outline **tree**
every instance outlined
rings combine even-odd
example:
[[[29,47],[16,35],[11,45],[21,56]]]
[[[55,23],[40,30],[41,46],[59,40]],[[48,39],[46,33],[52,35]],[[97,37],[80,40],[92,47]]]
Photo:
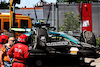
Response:
[[[0,5],[0,9],[8,9],[9,7],[9,3],[6,3],[6,1],[1,1]]]
[[[4,0],[5,1],[1,1],[0,4],[0,9],[9,9],[9,3],[8,3]],[[15,9],[19,9],[19,7],[15,7]]]
[[[66,13],[65,11],[64,15],[65,19],[64,17],[63,22],[64,22],[63,25],[60,26],[60,31],[71,31],[69,30],[73,31],[77,29],[78,27],[79,29],[79,21],[78,23],[79,19],[79,15],[75,16],[74,17],[74,12],[70,12]]]

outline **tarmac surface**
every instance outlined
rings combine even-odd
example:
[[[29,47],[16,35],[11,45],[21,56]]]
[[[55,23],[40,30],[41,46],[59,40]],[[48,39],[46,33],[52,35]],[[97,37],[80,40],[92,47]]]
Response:
[[[95,59],[91,58],[85,58],[85,62],[88,63],[92,60],[96,61],[94,62],[92,62],[91,65],[92,66],[96,65],[94,66],[96,67],[100,67],[100,58]]]

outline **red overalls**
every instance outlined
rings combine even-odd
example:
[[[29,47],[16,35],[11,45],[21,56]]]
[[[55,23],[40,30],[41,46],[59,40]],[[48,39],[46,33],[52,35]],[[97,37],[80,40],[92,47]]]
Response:
[[[14,45],[8,52],[8,54],[9,56],[14,58],[14,62],[12,67],[27,67],[25,66],[26,62],[26,59],[30,58],[29,57],[29,50],[28,52],[29,49],[27,45],[20,43],[18,43]],[[13,53],[14,53],[14,54],[13,55]]]

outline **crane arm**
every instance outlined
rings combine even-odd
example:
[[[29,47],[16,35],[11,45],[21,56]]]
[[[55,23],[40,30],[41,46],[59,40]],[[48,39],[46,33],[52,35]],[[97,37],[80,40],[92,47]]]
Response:
[[[13,0],[10,1],[9,9],[10,15],[9,20],[10,24],[9,22],[9,27],[11,28],[13,24],[12,25],[13,19],[12,21],[13,15]]]
[[[15,14],[14,16],[15,12],[15,5],[16,3],[20,4],[20,0],[10,0],[9,10],[10,14],[9,21],[10,22],[9,25],[10,29],[12,27],[15,20]],[[14,12],[13,13],[13,11],[14,11]],[[14,18],[14,19],[13,20],[13,18]]]
[[[10,0],[10,4],[12,7],[13,3],[14,0]]]

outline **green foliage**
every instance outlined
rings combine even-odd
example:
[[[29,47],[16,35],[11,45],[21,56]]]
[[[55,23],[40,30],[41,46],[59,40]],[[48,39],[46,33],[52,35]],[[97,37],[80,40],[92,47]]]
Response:
[[[0,9],[8,9],[9,8],[9,4],[4,1],[1,1],[0,5]]]
[[[59,2],[59,0],[56,1]]]
[[[64,2],[68,2],[68,0],[64,0]]]
[[[82,2],[80,1],[84,2],[88,2],[88,0],[76,0],[76,2]]]
[[[21,9],[19,7],[15,7],[15,9]]]
[[[9,9],[9,3],[8,3],[5,1],[1,1],[0,4],[0,9]],[[15,9],[19,9],[19,7],[15,7]]]
[[[100,45],[100,38],[96,38],[96,45]]]
[[[59,28],[60,30],[58,31],[64,31],[64,26],[62,24]]]
[[[75,16],[74,17],[74,12],[67,12],[69,13],[64,13],[64,17],[65,17],[63,20],[64,24],[63,22],[63,26],[62,24],[59,29],[61,30],[59,31],[73,31],[77,29],[78,27],[79,29],[79,21],[78,23],[79,19],[79,15]]]

